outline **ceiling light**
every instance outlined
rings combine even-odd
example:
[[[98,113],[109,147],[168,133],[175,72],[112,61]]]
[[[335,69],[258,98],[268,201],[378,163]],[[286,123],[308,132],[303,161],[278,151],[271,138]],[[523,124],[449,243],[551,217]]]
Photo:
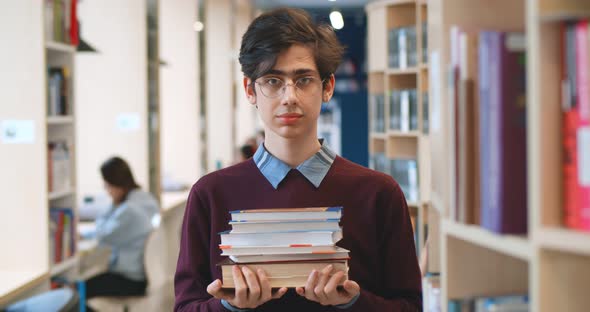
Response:
[[[193,29],[198,32],[202,31],[204,28],[204,24],[202,22],[198,21],[196,21],[193,25]]]
[[[336,11],[332,11],[329,16],[330,17],[330,21],[333,28],[338,30],[343,28],[344,27],[344,23],[342,15],[340,12],[335,10]]]

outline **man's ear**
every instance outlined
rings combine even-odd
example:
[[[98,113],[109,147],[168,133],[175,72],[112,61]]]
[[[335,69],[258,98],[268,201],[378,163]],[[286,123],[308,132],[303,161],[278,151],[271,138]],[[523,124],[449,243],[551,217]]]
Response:
[[[243,81],[243,86],[248,100],[252,105],[256,105],[256,96],[254,88],[255,88],[254,83],[250,78],[244,76]]]
[[[332,96],[333,96],[335,83],[335,77],[332,73],[324,84],[323,88],[322,101],[325,102],[329,102]]]

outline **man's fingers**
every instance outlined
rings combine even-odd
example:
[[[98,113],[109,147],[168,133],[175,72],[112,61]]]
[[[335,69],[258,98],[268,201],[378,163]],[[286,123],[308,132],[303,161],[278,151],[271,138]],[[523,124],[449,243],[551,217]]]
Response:
[[[327,299],[327,295],[324,292],[324,288],[330,277],[330,274],[333,268],[333,266],[331,265],[327,265],[321,272],[318,282],[313,290],[316,297],[320,299],[320,302],[326,303],[328,298]]]
[[[316,286],[318,276],[318,272],[314,269],[309,276],[305,286],[305,297],[309,300],[318,301],[318,300],[314,292],[314,289]]]
[[[242,267],[242,272],[245,278],[247,284],[248,290],[248,295],[247,297],[249,302],[258,302],[260,298],[261,292],[260,285],[257,276],[252,270],[245,266]]]
[[[272,290],[270,286],[270,283],[266,274],[263,269],[258,269],[257,273],[260,284],[261,293],[260,294],[260,299],[263,303],[271,299],[273,295],[272,294]]]
[[[235,296],[237,301],[240,302],[245,302],[247,301],[248,289],[241,270],[236,264],[232,268],[233,277],[235,288]]]
[[[234,298],[233,293],[233,291],[226,290],[222,289],[222,285],[221,281],[218,279],[213,282],[207,286],[207,292],[213,296],[214,297],[218,299],[230,300]]]
[[[324,292],[329,299],[334,298],[338,296],[337,286],[342,282],[345,276],[343,271],[338,271],[329,279],[324,288]]]
[[[282,297],[287,291],[288,289],[284,287],[282,287],[277,291],[273,292],[272,297],[272,299],[278,299]]]
[[[346,293],[350,296],[355,296],[360,293],[360,286],[355,282],[350,280],[346,280],[343,284],[343,288]]]

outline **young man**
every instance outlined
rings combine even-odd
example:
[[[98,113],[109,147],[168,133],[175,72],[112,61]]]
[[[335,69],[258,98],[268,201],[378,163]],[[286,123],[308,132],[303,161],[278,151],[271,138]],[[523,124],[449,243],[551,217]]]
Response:
[[[334,90],[334,73],[340,61],[343,50],[331,28],[315,25],[305,11],[293,9],[280,9],[263,14],[254,20],[243,37],[240,55],[246,95],[250,103],[256,106],[264,125],[265,139],[252,159],[205,176],[194,185],[190,194],[183,224],[180,251],[175,281],[175,311],[305,311],[421,311],[421,284],[408,209],[400,187],[391,177],[354,164],[334,154],[317,136],[317,122],[322,102],[329,101]],[[233,266],[235,289],[222,289],[220,268],[215,265],[221,261],[218,233],[228,229],[229,211],[240,209],[314,207],[318,206],[343,206],[343,238],[337,245],[350,250],[349,278],[340,289],[336,287],[343,278],[343,272],[332,273],[331,265],[319,272],[310,272],[306,286],[288,290],[284,288],[272,292],[265,271],[254,272],[245,267]]]

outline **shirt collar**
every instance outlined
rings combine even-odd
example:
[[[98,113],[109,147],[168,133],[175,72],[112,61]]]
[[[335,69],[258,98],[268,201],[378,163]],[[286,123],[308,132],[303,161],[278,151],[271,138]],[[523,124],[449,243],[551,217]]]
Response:
[[[295,168],[294,169],[298,171],[317,188],[318,188],[330,169],[336,157],[336,153],[329,149],[324,139],[320,139],[321,147],[319,151]],[[262,142],[253,157],[254,162],[261,172],[276,190],[279,185],[287,175],[292,168],[288,165],[267,151]]]

